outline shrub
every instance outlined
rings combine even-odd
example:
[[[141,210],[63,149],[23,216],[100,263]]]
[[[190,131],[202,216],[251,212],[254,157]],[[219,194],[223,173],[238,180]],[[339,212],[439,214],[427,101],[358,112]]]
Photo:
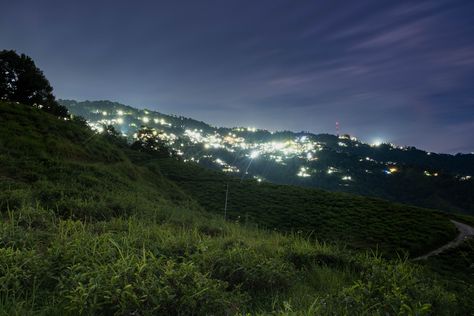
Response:
[[[17,299],[31,297],[40,288],[43,281],[49,277],[48,265],[45,259],[33,250],[22,250],[10,248],[0,248],[0,296],[2,300],[11,299]]]
[[[62,277],[59,287],[60,296],[64,298],[64,307],[72,313],[83,314],[117,314],[126,315],[136,314],[145,315],[159,314],[180,315],[203,315],[207,314],[222,315],[238,312],[240,307],[244,304],[247,298],[237,291],[227,292],[227,283],[212,279],[198,271],[192,263],[177,263],[172,260],[155,257],[149,253],[144,252],[142,256],[123,256],[112,262],[97,263],[92,266],[86,266],[79,263],[71,267],[66,275]]]

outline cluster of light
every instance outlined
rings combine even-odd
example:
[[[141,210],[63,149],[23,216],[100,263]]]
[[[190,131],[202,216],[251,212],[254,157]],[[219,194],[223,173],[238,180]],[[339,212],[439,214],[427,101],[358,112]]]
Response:
[[[229,152],[242,152],[248,157],[253,159],[259,156],[264,156],[280,164],[285,165],[284,160],[296,157],[305,160],[312,161],[317,160],[316,154],[318,150],[323,150],[323,144],[315,141],[310,140],[307,136],[302,136],[293,140],[264,142],[246,142],[245,138],[237,134],[237,132],[254,131],[258,130],[254,128],[234,128],[233,132],[229,132],[224,136],[215,131],[212,133],[204,133],[202,129],[198,130],[185,129],[184,136],[193,144],[202,144],[205,149],[223,149]]]
[[[223,168],[222,169],[223,172],[230,173],[239,173],[240,171],[237,167],[228,165]]]
[[[386,174],[390,174],[388,175],[398,172],[398,168],[394,167],[390,167],[390,168],[384,170],[385,175]]]
[[[306,155],[306,159],[309,161],[314,161],[319,159],[312,154],[314,153],[308,152]]]
[[[309,169],[306,167],[302,166],[298,172],[297,175],[299,177],[310,177]]]
[[[184,135],[194,144],[204,144],[205,149],[215,148],[213,149],[221,148],[223,147],[223,143],[222,145],[223,140],[220,135],[216,133],[212,134],[204,135],[202,134],[202,130],[196,130],[198,129],[191,130],[187,129],[186,131],[185,129]]]
[[[172,124],[167,122],[165,119],[161,118],[154,118],[153,120],[155,124],[159,124],[165,126],[171,127],[172,125]]]
[[[87,121],[88,126],[94,131],[98,133],[102,133],[104,131],[103,124],[98,122],[93,122]]]
[[[373,141],[371,145],[373,147],[377,147],[383,144],[383,141],[379,139],[377,139]]]
[[[286,160],[297,158],[308,162],[318,160],[317,153],[325,148],[325,144],[314,140],[311,136],[305,135],[290,139],[269,142],[247,141],[239,132],[258,132],[256,127],[236,128],[226,134],[222,135],[215,131],[206,134],[202,129],[190,130],[181,125],[184,130],[184,138],[179,137],[175,134],[153,131],[153,135],[165,141],[170,145],[176,145],[173,149],[180,155],[186,154],[178,149],[185,149],[186,144],[199,144],[208,149],[223,149],[229,152],[236,152],[251,159],[255,159],[261,156],[282,165],[287,165]],[[91,113],[102,115],[103,118],[93,123],[88,122],[92,129],[100,133],[104,131],[104,125],[121,125],[125,124],[124,115],[133,115],[133,112],[128,112],[121,110],[114,111],[116,118],[112,117],[113,113],[97,109]],[[146,124],[151,122],[167,127],[172,127],[172,124],[160,117],[150,118],[153,114],[144,109],[144,116],[133,119],[127,125],[136,129],[139,125],[138,121]],[[400,171],[393,162],[379,162],[369,157],[361,157],[360,162],[369,161],[383,166],[382,171],[387,174],[393,174]],[[342,148],[353,144],[347,141],[354,141],[356,147],[361,143],[354,137],[346,134],[339,135],[337,145]],[[221,167],[223,172],[240,172],[238,168],[230,165],[220,159],[214,159],[215,164]],[[370,146],[377,147],[385,143],[391,149],[408,150],[408,147],[398,146],[376,138]],[[300,177],[311,177],[308,167],[302,167],[296,175]],[[328,167],[327,174],[342,172],[334,167]],[[436,177],[439,173],[424,171],[424,175],[430,177]],[[470,180],[472,176],[457,176],[460,181]],[[351,181],[351,177],[346,175],[340,178],[344,181]],[[199,161],[199,159],[186,157],[185,161]],[[365,173],[373,173],[370,169],[366,169]],[[426,155],[432,155],[428,151]],[[135,132],[134,137],[138,137]],[[198,155],[202,158],[206,156]],[[120,132],[124,135],[122,129]],[[180,139],[178,145],[176,142]]]
[[[344,134],[342,135],[338,135],[338,138],[344,140],[350,140],[354,142],[357,142],[358,140],[357,138],[348,134]]]
[[[223,172],[232,173],[237,173],[241,171],[236,167],[231,165],[230,165],[221,159],[219,158],[218,158],[214,160],[214,163],[221,167],[221,169]]]
[[[186,158],[182,160],[185,162],[194,162],[199,163],[200,160],[198,159],[194,159],[196,158],[192,157],[188,159],[186,159]]]
[[[252,151],[249,156],[252,160],[253,159],[257,158],[260,154],[258,151]]]
[[[164,141],[169,145],[173,145],[178,140],[178,136],[172,133],[169,133],[163,132],[158,134],[158,138]]]
[[[222,166],[226,165],[226,163],[222,160],[219,158],[218,158],[214,160],[215,163]]]
[[[199,131],[195,129],[196,130],[185,130],[184,135],[188,137],[192,143],[202,143],[203,141],[203,136],[201,135],[201,131]]]

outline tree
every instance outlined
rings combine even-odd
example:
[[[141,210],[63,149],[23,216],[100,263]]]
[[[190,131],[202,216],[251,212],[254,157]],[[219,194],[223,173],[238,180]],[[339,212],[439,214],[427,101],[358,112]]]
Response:
[[[158,132],[154,129],[142,126],[142,127],[137,133],[136,137],[137,139],[131,146],[132,149],[150,153],[160,157],[175,157],[176,155],[166,144],[160,137],[163,132]]]
[[[119,146],[128,146],[127,141],[125,137],[123,137],[121,133],[117,131],[113,125],[103,125],[103,130],[101,134],[107,139],[111,142]]]
[[[33,60],[24,54],[18,55],[14,50],[2,50],[0,53],[0,100],[14,101],[24,104],[38,107],[50,113],[60,117],[67,117],[68,113],[67,108],[58,104],[55,99],[52,93],[53,89],[41,70],[37,68]]]

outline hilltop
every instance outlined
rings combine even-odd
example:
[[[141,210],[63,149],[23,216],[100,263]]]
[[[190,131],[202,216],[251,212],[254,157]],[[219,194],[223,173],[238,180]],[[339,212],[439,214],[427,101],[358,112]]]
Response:
[[[84,117],[92,128],[100,131],[104,125],[112,125],[127,138],[129,142],[136,140],[137,132],[144,126],[154,129],[162,140],[187,162],[195,163],[208,168],[225,172],[237,178],[252,178],[258,181],[312,187],[375,197],[425,207],[469,214],[474,214],[474,154],[458,154],[454,155],[431,153],[411,147],[399,146],[389,143],[367,144],[350,135],[313,134],[306,132],[292,132],[288,131],[276,132],[246,127],[225,128],[212,126],[203,122],[180,116],[166,115],[155,111],[138,109],[115,102],[105,101],[88,101],[58,100],[62,105],[67,107],[72,114]]]
[[[464,298],[472,286],[461,281],[448,281],[445,277],[429,268],[401,259],[384,259],[363,249],[380,247],[382,252],[396,250],[414,255],[453,238],[455,231],[446,214],[354,195],[246,180],[241,181],[222,173],[179,161],[132,149],[125,140],[108,130],[98,133],[93,131],[80,119],[61,119],[36,108],[19,104],[0,102],[0,199],[1,221],[0,310],[5,314],[139,314],[167,313],[178,314],[293,313],[297,314],[412,313],[464,314],[471,308]],[[228,221],[222,218],[224,183],[229,183],[230,191]]]

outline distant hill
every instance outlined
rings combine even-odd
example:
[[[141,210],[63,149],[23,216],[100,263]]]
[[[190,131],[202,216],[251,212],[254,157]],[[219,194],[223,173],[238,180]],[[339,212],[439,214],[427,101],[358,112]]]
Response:
[[[143,125],[157,130],[163,139],[180,155],[185,162],[198,163],[203,166],[228,173],[240,178],[252,178],[259,181],[305,186],[377,197],[394,201],[432,208],[474,214],[474,154],[458,154],[454,155],[431,153],[411,147],[402,147],[391,144],[366,144],[349,135],[312,134],[307,132],[274,132],[246,127],[226,128],[212,126],[203,122],[180,116],[166,115],[155,111],[138,109],[115,102],[105,101],[87,101],[59,100],[71,113],[84,117],[94,129],[100,130],[103,125],[112,125],[132,142],[136,133]]]

